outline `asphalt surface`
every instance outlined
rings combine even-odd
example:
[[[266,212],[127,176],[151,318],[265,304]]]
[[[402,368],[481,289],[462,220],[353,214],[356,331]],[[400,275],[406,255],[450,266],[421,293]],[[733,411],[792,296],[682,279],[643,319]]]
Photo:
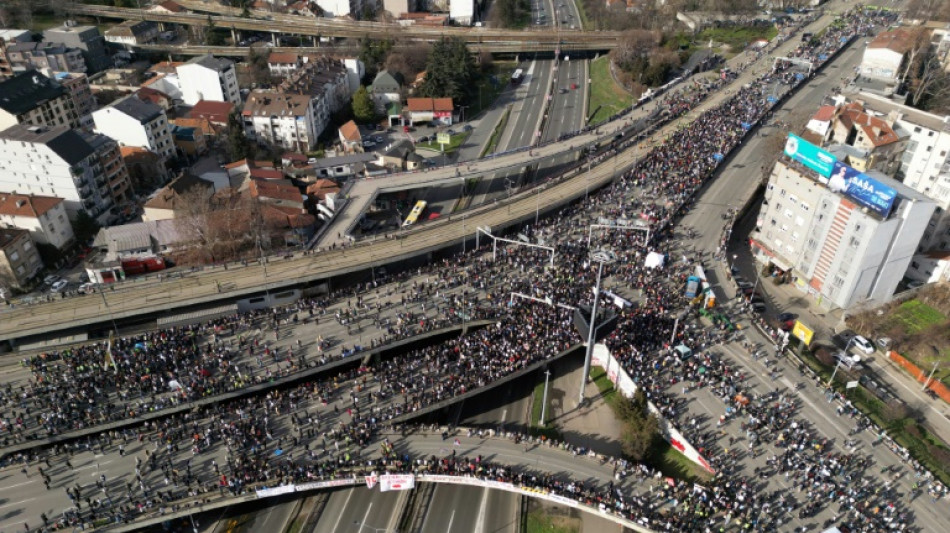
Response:
[[[381,492],[377,489],[358,488],[338,490],[332,493],[313,531],[318,532],[350,533],[383,532],[396,531],[398,517],[406,501],[406,492]],[[269,530],[274,533],[278,531]]]

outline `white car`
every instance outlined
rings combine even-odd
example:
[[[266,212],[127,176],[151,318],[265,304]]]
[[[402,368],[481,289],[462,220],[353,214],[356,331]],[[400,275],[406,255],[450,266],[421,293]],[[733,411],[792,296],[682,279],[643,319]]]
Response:
[[[875,349],[873,344],[868,340],[862,336],[858,335],[852,339],[852,344],[860,351],[864,353],[869,355],[874,353]]]
[[[54,282],[51,286],[51,292],[55,293],[59,293],[65,291],[69,283],[67,280],[62,279]]]

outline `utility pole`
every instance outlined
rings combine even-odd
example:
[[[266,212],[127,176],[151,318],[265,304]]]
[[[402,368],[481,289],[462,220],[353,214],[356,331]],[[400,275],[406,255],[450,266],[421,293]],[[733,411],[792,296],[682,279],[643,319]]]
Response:
[[[589,325],[589,330],[582,379],[579,390],[579,404],[584,402],[585,398],[585,387],[589,376],[595,337],[596,319],[600,294],[601,280],[604,263],[613,261],[615,257],[612,253],[604,251],[597,251],[591,255],[591,261],[595,261],[599,263],[598,272],[594,297]]]
[[[928,377],[925,381],[923,386],[921,390],[923,391],[927,389],[938,366],[939,362],[935,361],[931,372]]]
[[[545,373],[545,384],[543,394],[542,409],[540,417],[539,426],[546,426],[546,412],[548,393],[550,370],[546,368]]]

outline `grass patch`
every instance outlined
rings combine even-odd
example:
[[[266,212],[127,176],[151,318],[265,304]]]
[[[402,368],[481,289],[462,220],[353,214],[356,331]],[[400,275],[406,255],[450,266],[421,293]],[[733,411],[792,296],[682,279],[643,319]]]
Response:
[[[480,156],[483,157],[494,152],[497,148],[501,136],[506,126],[510,113],[510,106],[504,113],[495,128],[489,140]]]
[[[579,519],[570,517],[557,515],[558,516],[549,515],[540,510],[535,510],[528,514],[526,522],[526,533],[580,533],[581,529],[581,523]]]
[[[946,316],[938,310],[918,300],[914,299],[902,303],[892,315],[892,319],[902,324],[906,329],[909,334],[915,334],[920,332],[932,325],[941,323],[947,320]]]
[[[846,389],[839,373],[833,387],[842,394],[856,407],[880,427],[885,429],[887,435],[907,450],[913,458],[933,473],[935,477],[945,484],[950,484],[950,460],[945,459],[950,456],[950,451],[940,440],[914,421],[912,417],[897,419],[888,419],[888,406],[864,387],[860,385],[851,389]],[[808,352],[800,356],[801,360],[814,371],[825,384],[831,376],[834,370],[825,366]]]
[[[529,426],[529,434],[533,436],[545,436],[549,439],[556,440],[563,440],[563,437],[553,424],[548,423],[543,425],[540,422],[543,401],[544,383],[540,381],[535,387],[533,391],[531,419]],[[551,418],[550,410],[546,415],[549,421]]]
[[[630,106],[633,101],[633,96],[616,83],[610,73],[610,59],[606,55],[590,62],[589,113],[588,124],[595,125],[605,121],[611,116]]]
[[[722,28],[708,28],[699,33],[696,39],[699,42],[707,42],[710,40],[728,45],[735,51],[743,49],[755,40],[763,39],[771,41],[778,33],[776,28],[772,25],[766,26],[749,26]]]
[[[470,135],[470,132],[462,132],[450,136],[450,143],[445,146],[444,153],[452,153],[458,149]],[[442,145],[434,141],[417,144],[417,148],[427,149],[442,152]]]
[[[666,440],[658,439],[656,445],[651,449],[646,458],[645,463],[658,470],[666,476],[690,482],[707,482],[711,477],[705,470],[688,459],[674,448]],[[621,397],[608,378],[605,369],[598,367],[591,367],[590,377],[596,385],[601,395],[616,415],[617,411],[617,401]]]
[[[303,519],[297,516],[292,522],[288,529],[287,528],[286,533],[301,533],[303,526]]]

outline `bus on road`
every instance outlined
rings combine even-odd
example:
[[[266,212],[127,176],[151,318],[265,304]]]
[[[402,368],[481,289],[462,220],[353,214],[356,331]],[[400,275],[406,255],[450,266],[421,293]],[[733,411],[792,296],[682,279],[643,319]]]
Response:
[[[415,203],[415,205],[408,216],[403,224],[403,227],[407,227],[411,226],[416,223],[421,216],[427,205],[427,201],[421,200]]]

